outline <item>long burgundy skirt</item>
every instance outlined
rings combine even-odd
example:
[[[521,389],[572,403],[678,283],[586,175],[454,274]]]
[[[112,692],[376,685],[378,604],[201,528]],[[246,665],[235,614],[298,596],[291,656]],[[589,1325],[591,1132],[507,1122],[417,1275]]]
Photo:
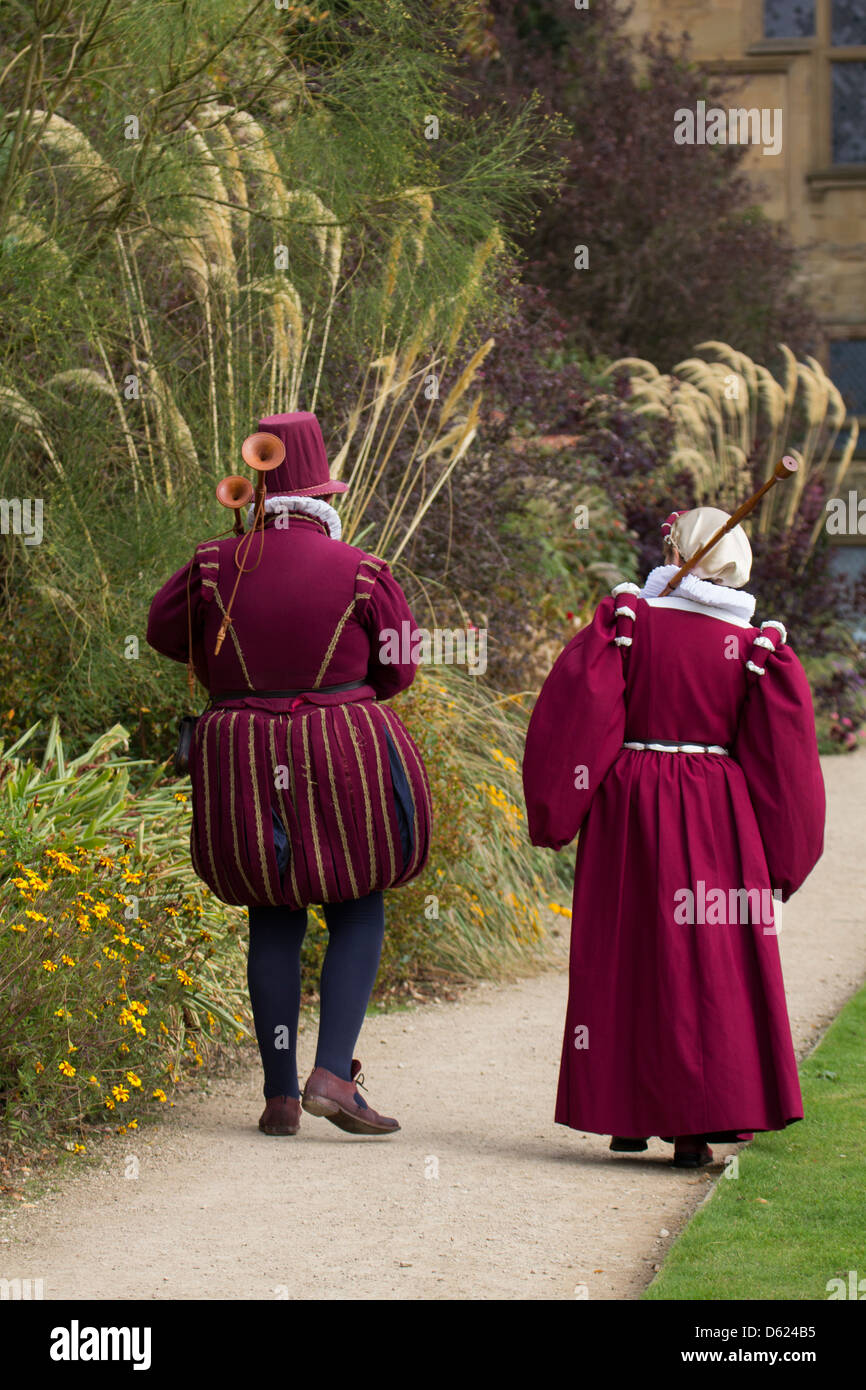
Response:
[[[580,1131],[629,1136],[741,1133],[783,1128],[804,1115],[780,966],[777,916],[764,851],[742,769],[730,757],[623,750],[597,791],[579,839],[574,891],[569,995],[555,1120]],[[703,882],[708,890],[750,889],[763,907],[746,920],[715,921],[697,905],[692,923],[675,910],[683,891]]]

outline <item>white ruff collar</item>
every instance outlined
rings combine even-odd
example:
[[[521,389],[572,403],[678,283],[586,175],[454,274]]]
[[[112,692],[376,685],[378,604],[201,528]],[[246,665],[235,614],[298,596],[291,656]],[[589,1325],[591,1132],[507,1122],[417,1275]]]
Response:
[[[691,599],[716,611],[726,611],[741,619],[751,619],[756,606],[756,597],[743,590],[737,590],[699,578],[690,573],[686,575],[669,597],[679,596]],[[646,598],[659,597],[671,577],[678,571],[679,566],[665,565],[652,569],[639,596]]]
[[[279,494],[265,496],[264,507],[265,514],[275,514],[288,512],[306,514],[324,522],[332,539],[339,540],[342,532],[341,521],[337,512],[331,505],[319,497]],[[254,518],[254,505],[250,505],[247,514],[247,527],[251,526]]]

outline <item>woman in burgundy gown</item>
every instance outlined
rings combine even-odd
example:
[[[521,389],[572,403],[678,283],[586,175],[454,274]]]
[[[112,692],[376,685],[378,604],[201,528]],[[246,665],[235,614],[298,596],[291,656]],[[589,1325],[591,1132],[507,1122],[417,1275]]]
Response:
[[[530,722],[524,758],[524,783],[531,843],[560,850],[580,831],[574,885],[569,994],[555,1120],[577,1130],[611,1135],[614,1151],[642,1151],[650,1135],[676,1140],[674,1164],[695,1167],[713,1160],[707,1140],[723,1142],[786,1126],[803,1115],[779,958],[780,907],[807,877],[822,852],[825,803],[809,684],[780,622],[751,623],[756,600],[741,590],[750,573],[751,551],[742,527],[734,528],[666,598],[660,594],[676,568],[714,534],[726,513],[699,507],[667,519],[666,564],[652,571],[643,587],[619,584],[562,652],[543,686]]]
[[[259,1127],[268,1134],[296,1134],[302,1108],[354,1133],[384,1134],[400,1128],[395,1120],[372,1111],[355,1088],[360,1064],[352,1055],[378,969],[384,931],[383,891],[417,876],[427,861],[431,813],[429,785],[421,754],[402,722],[384,701],[412,683],[417,667],[411,660],[390,660],[382,634],[414,622],[402,590],[384,561],[342,541],[340,519],[329,500],[348,485],[331,478],[318,421],[311,413],[299,412],[262,419],[259,428],[281,438],[286,460],[266,475],[265,530],[244,540],[234,536],[199,544],[192,561],[169,579],[152,601],[146,640],[159,652],[179,662],[191,659],[211,698],[197,724],[191,759],[193,814],[191,850],[194,869],[219,899],[250,909],[248,980],[268,1102]],[[301,950],[309,904],[322,904],[329,936],[322,974],[317,1062],[300,1098],[296,1059]],[[230,626],[218,656],[215,641],[234,592]],[[248,569],[237,583],[236,552],[249,542]]]

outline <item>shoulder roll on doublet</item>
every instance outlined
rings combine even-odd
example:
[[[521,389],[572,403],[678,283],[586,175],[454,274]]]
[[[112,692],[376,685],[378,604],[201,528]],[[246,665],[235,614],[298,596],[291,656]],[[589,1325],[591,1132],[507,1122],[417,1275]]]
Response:
[[[201,596],[204,602],[212,602],[216,593],[220,570],[220,548],[216,542],[197,546],[194,557],[194,561],[198,566],[201,578]]]
[[[632,583],[623,583],[610,590],[615,602],[613,613],[616,620],[616,634],[613,640],[617,646],[628,649],[632,644],[633,638],[633,627],[637,616],[635,599],[641,592],[640,588]]]
[[[762,677],[767,673],[767,664],[769,653],[774,652],[787,643],[787,633],[783,624],[775,620],[768,620],[760,624],[760,634],[754,638],[751,651],[745,667],[753,676]]]
[[[375,583],[386,564],[384,560],[372,555],[366,555],[360,561],[355,578],[355,588],[354,595],[356,603],[366,601],[372,593]]]

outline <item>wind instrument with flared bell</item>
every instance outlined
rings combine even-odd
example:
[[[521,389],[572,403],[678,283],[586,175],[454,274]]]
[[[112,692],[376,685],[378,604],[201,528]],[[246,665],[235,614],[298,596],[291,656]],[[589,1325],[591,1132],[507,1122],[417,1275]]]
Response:
[[[735,511],[717,531],[694,555],[684,562],[677,572],[671,577],[660,596],[664,597],[677,587],[681,581],[719,541],[753,510],[768,491],[779,481],[790,477],[799,469],[796,460],[789,456],[784,456],[776,466],[773,472],[758,491],[739,506]]]
[[[238,572],[217,637],[214,654],[219,654],[231,620],[231,611],[240,578],[245,571],[252,536],[257,529],[261,535],[258,564],[261,560],[264,532],[265,473],[277,468],[285,459],[285,446],[278,436],[267,432],[257,432],[245,439],[241,451],[244,462],[259,474],[254,491],[248,479],[232,476],[222,480],[217,489],[217,497],[223,505],[236,509],[235,530],[241,537],[233,555]],[[248,504],[254,500],[254,516],[250,531],[244,533],[240,512],[241,507]]]

